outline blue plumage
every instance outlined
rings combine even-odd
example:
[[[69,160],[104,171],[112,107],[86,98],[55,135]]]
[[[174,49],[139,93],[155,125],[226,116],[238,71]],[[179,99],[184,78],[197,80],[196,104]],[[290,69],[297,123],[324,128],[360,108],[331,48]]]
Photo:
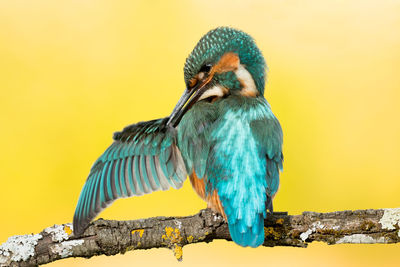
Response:
[[[179,189],[186,178],[186,171],[179,151],[174,141],[176,133],[174,129],[166,126],[166,119],[159,120],[139,123],[125,128],[122,132],[116,133],[114,137],[115,141],[94,164],[87,180],[82,190],[76,209],[74,217],[74,232],[77,234],[81,233],[92,219],[103,209],[112,203],[116,199],[135,195],[137,196],[159,190],[166,190],[170,186]],[[150,146],[152,140],[158,140]],[[166,155],[160,159],[159,154]]]
[[[279,184],[279,167],[282,163],[282,133],[279,123],[271,111],[268,103],[263,97],[251,98],[240,96],[231,96],[227,98],[218,100],[212,104],[206,103],[199,103],[195,105],[184,116],[178,129],[178,144],[183,154],[189,149],[196,149],[196,146],[188,146],[183,142],[187,139],[196,139],[201,143],[208,144],[200,148],[209,147],[209,152],[204,164],[206,168],[204,174],[194,169],[198,177],[204,177],[205,181],[207,194],[217,191],[227,217],[230,231],[233,240],[240,245],[256,247],[263,243],[264,237],[263,223],[266,215],[267,194],[272,197],[276,192]],[[200,137],[199,132],[195,129],[205,117],[196,116],[200,111],[206,109],[210,112],[214,112],[213,116],[206,116],[205,127],[202,131],[206,131],[207,135]],[[184,157],[187,166],[194,165],[200,160],[188,157]],[[193,153],[200,156],[199,150]]]
[[[233,241],[242,246],[257,247],[264,243],[264,220],[267,215],[267,210],[273,211],[272,200],[279,187],[279,174],[282,169],[282,129],[263,95],[266,75],[266,65],[262,55],[252,38],[245,33],[228,27],[222,27],[210,31],[201,39],[187,59],[184,68],[184,75],[187,88],[169,118],[135,124],[114,135],[114,142],[94,164],[81,193],[74,216],[74,234],[81,234],[93,218],[104,208],[118,198],[141,195],[158,190],[165,190],[170,187],[179,188],[188,174],[195,191],[207,202],[208,206],[225,217]]]

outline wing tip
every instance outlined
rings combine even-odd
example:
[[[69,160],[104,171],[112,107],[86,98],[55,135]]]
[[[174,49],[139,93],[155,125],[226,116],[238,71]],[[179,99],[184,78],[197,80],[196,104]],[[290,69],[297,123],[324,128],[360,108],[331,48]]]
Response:
[[[88,226],[90,222],[88,219],[81,220],[74,216],[73,223],[73,233],[76,237],[80,236],[84,233]]]

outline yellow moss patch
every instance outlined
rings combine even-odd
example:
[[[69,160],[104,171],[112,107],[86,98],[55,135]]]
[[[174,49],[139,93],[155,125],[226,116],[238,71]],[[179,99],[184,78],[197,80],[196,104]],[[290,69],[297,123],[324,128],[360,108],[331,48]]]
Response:
[[[170,227],[165,227],[165,234],[161,236],[162,239],[167,242],[169,248],[172,249],[177,260],[180,261],[182,260],[183,254],[181,243],[183,239],[182,237],[179,229]]]
[[[276,222],[277,224],[281,224],[282,225],[284,221],[284,219],[283,218],[279,218]]]
[[[136,235],[134,234],[139,233],[139,237],[142,238],[144,231],[144,229],[135,229],[137,230],[133,230],[131,233],[132,235]]]
[[[182,240],[181,234],[179,230],[180,229],[169,227],[165,227],[165,233],[166,234],[162,235],[162,239],[170,242],[171,243],[180,243]]]
[[[174,254],[177,260],[180,261],[182,260],[183,255],[183,251],[181,246],[177,245],[175,245],[174,252]]]
[[[72,234],[73,231],[72,230],[69,226],[64,226],[64,230],[68,235],[68,236]]]
[[[190,236],[187,237],[187,241],[190,243],[193,242],[194,238],[194,237],[190,235]]]
[[[266,238],[268,237],[272,238],[271,237],[275,240],[281,239],[280,238],[281,235],[277,232],[275,231],[273,227],[264,227],[264,233]]]

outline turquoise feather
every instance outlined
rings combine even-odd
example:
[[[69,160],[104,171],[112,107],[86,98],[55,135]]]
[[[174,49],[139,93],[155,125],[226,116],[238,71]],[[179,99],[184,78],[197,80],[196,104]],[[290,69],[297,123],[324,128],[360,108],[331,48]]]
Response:
[[[206,193],[210,194],[216,189],[227,217],[232,240],[241,245],[256,247],[263,243],[264,239],[263,223],[266,216],[266,208],[267,197],[275,195],[279,184],[279,168],[282,162],[282,132],[279,123],[273,114],[267,102],[264,97],[251,98],[239,96],[230,96],[223,99],[218,100],[212,104],[205,102],[195,104],[184,116],[178,127],[178,145],[184,157],[186,166],[200,166],[205,168],[203,173],[200,167],[194,169],[199,178],[204,177],[206,186]],[[186,140],[197,140],[192,145]],[[198,147],[197,142],[204,145]]]
[[[123,197],[128,197],[129,195],[127,189],[127,187],[125,175],[125,169],[126,159],[125,157],[128,155],[124,154],[124,157],[121,161],[120,172],[119,176],[121,187],[121,192]]]
[[[282,130],[268,103],[263,96],[267,68],[263,56],[252,38],[244,32],[226,27],[220,27],[209,32],[201,39],[187,59],[184,68],[184,78],[188,87],[186,92],[195,92],[195,87],[190,86],[194,80],[198,85],[208,79],[207,83],[196,92],[203,90],[223,88],[223,96],[209,94],[202,100],[193,96],[197,102],[185,103],[188,110],[183,117],[168,118],[138,123],[127,127],[122,131],[114,135],[114,142],[94,164],[80,195],[74,217],[74,231],[76,235],[82,233],[92,219],[103,209],[119,198],[146,194],[158,190],[165,190],[169,187],[180,188],[188,173],[193,173],[204,182],[206,197],[216,192],[221,202],[233,241],[242,246],[256,247],[264,243],[264,220],[267,215],[267,210],[273,211],[272,200],[279,187],[279,174],[282,169]],[[250,94],[241,95],[250,77],[240,79],[235,69],[230,66],[225,70],[219,61],[227,52],[242,65],[241,72],[244,68],[255,82],[251,83]]]
[[[81,233],[92,219],[103,209],[119,198],[135,195],[140,195],[159,190],[166,190],[170,186],[176,188],[180,188],[186,177],[186,169],[175,142],[176,136],[176,130],[166,126],[166,119],[162,119],[135,124],[127,127],[121,132],[114,134],[115,141],[94,164],[83,188],[76,209],[74,217],[74,232],[77,234]]]

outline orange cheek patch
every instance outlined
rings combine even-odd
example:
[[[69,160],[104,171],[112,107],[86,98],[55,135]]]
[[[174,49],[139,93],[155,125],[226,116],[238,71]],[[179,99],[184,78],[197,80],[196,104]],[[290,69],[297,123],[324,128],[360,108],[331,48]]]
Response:
[[[237,54],[233,52],[230,52],[226,53],[221,57],[219,61],[212,69],[213,72],[217,73],[221,73],[231,71],[233,71],[237,69],[240,63],[240,62],[239,58]]]
[[[201,86],[204,86],[210,82],[215,74],[216,73],[222,73],[230,71],[235,71],[239,67],[240,61],[240,60],[237,54],[233,52],[226,52],[220,59],[217,64],[212,67],[209,74],[207,78],[203,81]]]

